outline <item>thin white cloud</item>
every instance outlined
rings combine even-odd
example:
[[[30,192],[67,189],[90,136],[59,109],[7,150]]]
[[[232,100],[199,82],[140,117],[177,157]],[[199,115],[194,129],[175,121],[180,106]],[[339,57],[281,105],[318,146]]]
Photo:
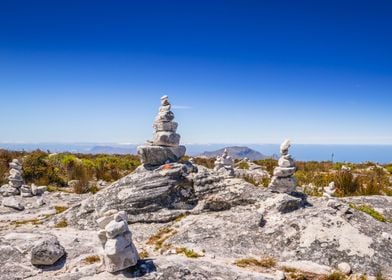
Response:
[[[172,108],[175,109],[181,109],[185,110],[192,109],[192,107],[191,106],[177,105],[173,105]]]

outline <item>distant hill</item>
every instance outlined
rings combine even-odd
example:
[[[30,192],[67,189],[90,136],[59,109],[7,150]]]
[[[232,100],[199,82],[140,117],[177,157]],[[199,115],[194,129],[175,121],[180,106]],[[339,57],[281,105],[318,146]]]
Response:
[[[247,147],[231,146],[233,147],[228,147],[224,148],[214,151],[205,152],[198,156],[211,158],[216,157],[222,155],[224,151],[224,149],[227,149],[230,156],[235,159],[240,159],[247,158],[250,160],[259,160],[264,159],[269,157],[263,154],[248,147]]]
[[[88,150],[88,153],[95,154],[118,154],[122,155],[127,154],[136,154],[136,146],[130,146],[132,145],[128,146],[95,146]]]

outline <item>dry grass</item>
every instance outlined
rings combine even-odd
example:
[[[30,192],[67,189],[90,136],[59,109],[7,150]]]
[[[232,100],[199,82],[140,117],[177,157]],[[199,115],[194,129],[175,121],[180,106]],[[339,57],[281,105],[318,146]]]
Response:
[[[198,253],[191,249],[188,249],[184,247],[178,247],[180,248],[176,248],[176,253],[179,254],[184,254],[186,257],[191,258],[197,258],[205,256],[203,255]]]
[[[84,258],[84,262],[89,263],[87,264],[91,264],[96,263],[100,261],[100,257],[96,255],[91,255],[93,256],[86,256],[88,257]]]
[[[64,219],[62,220],[55,225],[55,228],[64,228],[68,226],[68,222]]]
[[[265,257],[258,260],[254,258],[249,258],[237,260],[235,263],[238,267],[243,267],[241,268],[248,267],[258,267],[271,268],[276,266],[277,262],[274,258],[270,257]]]
[[[56,210],[56,214],[59,214],[65,212],[68,208],[69,207],[61,206],[54,206],[55,210]]]
[[[152,245],[155,246],[155,250],[163,249],[165,241],[177,233],[175,230],[167,227],[163,227],[165,228],[162,228],[154,235],[149,238],[147,242],[148,245]],[[168,247],[170,246],[165,246]]]
[[[147,251],[145,250],[141,250],[143,251],[139,252],[139,255],[140,259],[145,259],[149,257],[149,255]]]
[[[40,225],[44,223],[41,220],[37,219],[30,219],[30,220],[14,221],[10,223],[13,225],[19,226],[22,225],[29,224],[36,225]]]

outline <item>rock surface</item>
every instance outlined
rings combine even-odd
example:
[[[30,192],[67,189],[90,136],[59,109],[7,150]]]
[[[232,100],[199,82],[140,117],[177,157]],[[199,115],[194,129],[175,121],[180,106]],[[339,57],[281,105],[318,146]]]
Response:
[[[191,164],[173,163],[151,170],[143,167],[94,195],[89,194],[83,195],[52,193],[45,195],[46,204],[39,208],[34,208],[35,198],[26,198],[26,211],[22,213],[0,206],[0,265],[2,269],[1,280],[18,279],[128,279],[133,277],[139,279],[275,279],[277,271],[283,271],[284,267],[296,269],[310,279],[317,279],[330,273],[343,262],[350,264],[353,273],[375,276],[380,270],[385,279],[392,279],[392,243],[390,237],[392,226],[391,222],[381,222],[366,213],[350,208],[349,204],[369,204],[388,220],[392,220],[392,197],[381,196],[336,198],[328,201],[319,197],[309,197],[296,193],[274,193],[265,188],[256,187],[239,178],[227,178],[218,172]],[[114,274],[105,272],[105,252],[102,245],[114,235],[127,232],[125,224],[108,227],[109,236],[103,231],[100,241],[96,233],[99,228],[106,227],[110,222],[123,220],[122,215],[96,221],[105,213],[117,214],[113,209],[127,212],[132,230],[132,241],[142,257],[135,266]],[[38,269],[30,264],[30,252],[37,241],[48,235],[55,235],[68,253],[63,262],[58,262],[50,269]],[[266,257],[276,259],[276,265],[270,268],[260,267],[239,267],[235,265],[238,260]],[[124,236],[116,242],[111,241],[109,253],[124,248],[128,237]],[[53,205],[66,202],[70,209],[57,215]],[[68,223],[68,227],[56,229],[55,224],[65,219]],[[97,262],[88,263],[84,258],[96,256]],[[27,219],[33,222],[14,224]],[[34,223],[37,218],[43,223]],[[187,255],[198,255],[188,259]]]

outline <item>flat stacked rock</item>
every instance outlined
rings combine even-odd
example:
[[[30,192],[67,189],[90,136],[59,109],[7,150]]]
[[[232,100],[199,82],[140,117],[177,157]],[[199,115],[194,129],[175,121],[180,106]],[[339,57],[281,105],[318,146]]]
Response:
[[[137,250],[132,241],[132,234],[128,227],[128,216],[124,211],[110,210],[103,215],[97,222],[101,229],[98,234],[100,240],[104,249],[105,255],[104,262],[107,271],[111,273],[117,272],[136,265],[139,259],[139,256]]]
[[[138,147],[138,153],[143,164],[149,166],[159,166],[168,163],[176,162],[185,155],[186,150],[185,146],[179,145],[180,141],[180,135],[176,133],[178,123],[173,121],[174,119],[174,114],[171,110],[171,105],[166,95],[161,98],[161,105],[157,116],[153,125],[155,132],[151,141],[149,141],[144,145]]]
[[[26,192],[26,187],[22,174],[23,174],[22,167],[21,163],[16,159],[14,159],[9,165],[10,169],[8,178],[9,182],[8,184],[4,185],[0,188],[0,193],[4,196],[10,196],[22,194]]]
[[[293,175],[295,174],[296,168],[294,160],[289,153],[289,149],[291,145],[289,140],[285,140],[280,146],[280,150],[281,156],[278,162],[279,166],[274,169],[273,176],[271,182],[269,186],[270,190],[274,192],[285,193],[290,193],[296,190],[296,181]]]
[[[228,154],[228,152],[226,148],[221,156],[219,156],[216,158],[214,170],[219,172],[223,172],[230,176],[234,176],[234,160]]]

